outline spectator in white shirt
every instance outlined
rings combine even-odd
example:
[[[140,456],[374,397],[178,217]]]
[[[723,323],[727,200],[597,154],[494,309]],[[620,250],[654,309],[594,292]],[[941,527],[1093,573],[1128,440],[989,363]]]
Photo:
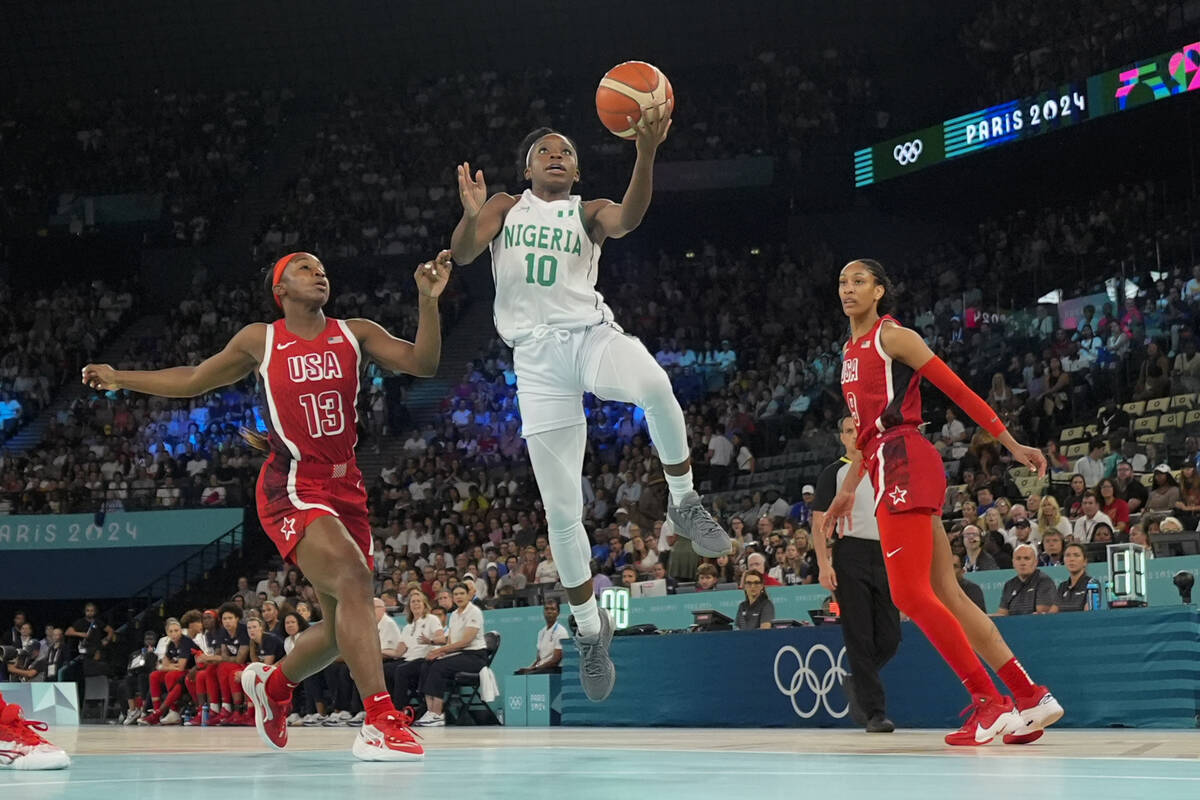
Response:
[[[1078,459],[1075,465],[1075,471],[1083,476],[1088,488],[1094,488],[1105,475],[1105,467],[1103,458],[1104,448],[1104,441],[1097,437],[1090,441],[1088,454]]]
[[[636,505],[641,496],[642,487],[640,483],[636,481],[633,472],[629,471],[624,474],[624,482],[617,489],[615,502],[618,507],[630,508]]]
[[[443,727],[445,723],[443,711],[445,693],[452,675],[459,672],[477,673],[487,664],[487,649],[483,631],[483,612],[471,602],[473,588],[461,583],[454,587],[452,595],[455,608],[449,617],[447,643],[432,649],[426,654],[426,660],[430,663],[421,678],[420,691],[424,694],[427,712],[413,724],[420,727]]]
[[[1111,518],[1100,510],[1099,499],[1094,491],[1090,490],[1084,493],[1082,504],[1083,515],[1075,520],[1073,528],[1074,541],[1078,543],[1088,543],[1092,541],[1094,528],[1101,523],[1108,525],[1110,529],[1114,529]]]
[[[942,427],[939,435],[933,443],[938,452],[945,458],[960,458],[967,450],[966,440],[967,440],[966,430],[962,422],[957,420],[955,408],[949,407],[945,411],[946,422]]]
[[[201,504],[205,506],[224,506],[226,502],[227,491],[225,487],[221,485],[217,476],[214,474],[209,477],[209,484],[203,491],[201,495]]]
[[[559,575],[556,564],[554,563],[553,556],[551,549],[547,547],[544,553],[544,559],[538,563],[537,569],[535,575],[535,583],[557,583],[559,579]]]
[[[402,640],[400,628],[392,617],[388,615],[384,601],[376,596],[374,600],[374,607],[381,650],[385,662],[399,658],[398,647]]]
[[[563,654],[562,642],[569,638],[569,634],[562,624],[558,622],[560,608],[558,599],[549,598],[544,601],[543,609],[546,626],[539,631],[537,639],[537,650],[535,660],[530,666],[518,669],[513,673],[517,675],[555,673],[561,672],[560,664]]]
[[[709,474],[714,490],[720,491],[726,487],[728,479],[730,465],[734,455],[733,445],[725,435],[726,430],[724,424],[717,424],[713,433],[708,440],[708,450]]]
[[[408,597],[406,615],[408,622],[400,632],[400,640],[394,648],[397,660],[385,666],[386,683],[398,708],[409,705],[426,662],[426,656],[432,647],[445,642],[445,634],[439,621],[431,612],[429,601],[420,590],[413,590]]]

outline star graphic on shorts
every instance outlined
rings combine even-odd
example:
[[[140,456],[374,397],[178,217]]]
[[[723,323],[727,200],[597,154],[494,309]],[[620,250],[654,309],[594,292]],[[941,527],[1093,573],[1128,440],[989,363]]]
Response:
[[[295,518],[284,518],[284,522],[280,529],[285,538],[285,541],[290,540],[291,536],[296,535],[295,526]]]
[[[906,502],[907,489],[902,489],[897,484],[889,494],[889,497],[894,505],[902,504]]]

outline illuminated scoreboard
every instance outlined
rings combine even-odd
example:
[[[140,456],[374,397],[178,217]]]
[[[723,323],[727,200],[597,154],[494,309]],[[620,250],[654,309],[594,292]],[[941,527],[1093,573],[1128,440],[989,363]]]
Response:
[[[1053,90],[986,108],[856,151],[854,155],[854,178],[856,188],[901,176],[964,156],[1065,128],[1103,116],[1128,110],[1169,97],[1200,89],[1200,41],[1179,49],[1061,86]]]

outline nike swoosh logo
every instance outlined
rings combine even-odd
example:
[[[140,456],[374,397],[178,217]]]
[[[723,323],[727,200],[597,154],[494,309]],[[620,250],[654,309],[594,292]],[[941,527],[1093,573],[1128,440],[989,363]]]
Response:
[[[901,548],[896,548],[896,549],[887,553],[886,552],[886,557],[889,558],[893,557],[896,553],[901,552],[899,551],[903,549],[903,547],[899,547]]]
[[[287,348],[296,343],[294,339],[293,341],[285,343],[277,344],[276,350],[282,350]]]

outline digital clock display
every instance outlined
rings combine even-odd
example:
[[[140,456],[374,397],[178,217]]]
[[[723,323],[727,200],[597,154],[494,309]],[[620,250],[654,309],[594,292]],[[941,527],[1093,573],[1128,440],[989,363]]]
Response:
[[[856,187],[867,186],[880,181],[900,176],[963,156],[1022,140],[1191,91],[1200,90],[1200,41],[1173,51],[1061,86],[1054,90],[993,106],[856,151],[854,155],[854,178]]]

